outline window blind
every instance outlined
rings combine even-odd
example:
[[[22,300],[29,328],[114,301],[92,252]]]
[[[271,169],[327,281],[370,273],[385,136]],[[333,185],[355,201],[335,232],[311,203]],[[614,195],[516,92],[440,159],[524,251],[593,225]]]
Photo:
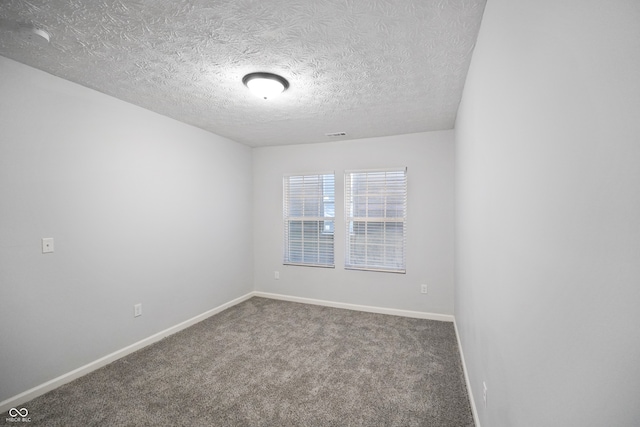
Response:
[[[345,171],[345,201],[346,251],[345,268],[352,269],[384,271],[402,273],[406,273],[405,260],[407,196],[407,168],[396,169],[351,171]]]
[[[283,180],[284,204],[283,208],[284,226],[284,264],[330,267],[334,267],[334,237],[335,215],[335,181],[334,172],[309,175],[286,175]]]

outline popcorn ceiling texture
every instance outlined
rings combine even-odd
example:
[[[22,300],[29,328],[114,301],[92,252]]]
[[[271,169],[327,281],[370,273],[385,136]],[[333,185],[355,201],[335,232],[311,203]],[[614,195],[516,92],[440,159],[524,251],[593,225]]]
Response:
[[[87,1],[83,0],[3,0],[0,6],[0,55],[178,120],[252,146],[293,144],[327,141],[326,133],[346,131],[348,139],[448,129],[452,129],[486,0],[156,0]],[[240,81],[245,74],[257,71],[275,72],[290,80],[291,87],[278,98],[265,100],[252,95]],[[15,25],[34,25],[52,34],[49,45],[27,37]]]

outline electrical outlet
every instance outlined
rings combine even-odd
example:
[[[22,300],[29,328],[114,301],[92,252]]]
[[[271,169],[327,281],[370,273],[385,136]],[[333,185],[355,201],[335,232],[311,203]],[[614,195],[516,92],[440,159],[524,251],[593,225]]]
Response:
[[[134,307],[134,317],[138,317],[142,315],[142,305],[141,303],[139,304],[135,304]]]
[[[488,390],[485,382],[483,380],[483,396],[484,406],[486,409],[487,405],[487,390]]]
[[[275,280],[279,280],[280,278],[280,276],[279,271],[274,271],[274,278]]]
[[[423,294],[427,294],[428,288],[427,289],[427,284],[422,284],[421,287],[421,293]]]
[[[54,239],[52,238],[42,238],[42,253],[53,253],[54,251]]]

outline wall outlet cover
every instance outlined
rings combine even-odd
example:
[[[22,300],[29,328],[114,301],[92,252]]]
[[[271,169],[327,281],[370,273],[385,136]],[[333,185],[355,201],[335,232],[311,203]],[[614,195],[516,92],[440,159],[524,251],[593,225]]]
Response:
[[[53,253],[54,251],[54,239],[52,238],[42,238],[42,253]]]

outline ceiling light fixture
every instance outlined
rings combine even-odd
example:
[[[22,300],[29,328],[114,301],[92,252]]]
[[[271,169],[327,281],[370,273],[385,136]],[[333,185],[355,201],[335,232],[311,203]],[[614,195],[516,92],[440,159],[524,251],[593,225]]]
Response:
[[[0,18],[0,30],[7,30],[29,41],[33,42],[42,43],[40,42],[49,43],[52,36],[46,30],[37,27],[33,24],[24,22],[14,21],[3,19]]]
[[[40,41],[44,40],[46,43],[50,42],[50,34],[46,31],[42,29],[38,28],[31,28],[29,31],[31,35],[38,36],[34,39],[33,36],[28,37],[32,40],[36,40]]]
[[[256,72],[245,75],[242,80],[243,84],[249,88],[252,92],[265,99],[274,97],[286,90],[289,86],[289,82],[284,78],[275,74],[263,72]]]

